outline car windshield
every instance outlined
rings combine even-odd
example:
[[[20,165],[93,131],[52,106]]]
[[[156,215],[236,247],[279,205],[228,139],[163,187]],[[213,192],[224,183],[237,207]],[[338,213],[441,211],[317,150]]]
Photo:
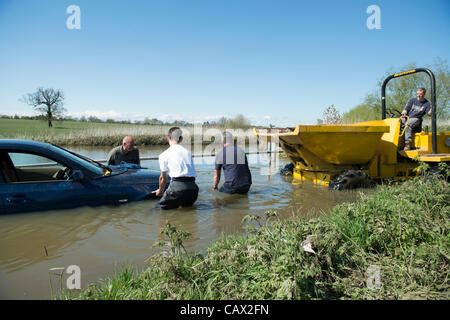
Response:
[[[55,145],[52,145],[52,149],[56,152],[73,161],[96,174],[101,175],[105,174],[108,171],[110,171],[108,167],[96,161],[84,156],[80,155],[77,154]]]

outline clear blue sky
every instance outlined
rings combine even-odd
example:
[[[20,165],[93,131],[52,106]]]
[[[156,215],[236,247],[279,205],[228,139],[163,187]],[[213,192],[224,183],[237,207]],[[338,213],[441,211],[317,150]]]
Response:
[[[450,1],[348,0],[335,1],[199,0],[173,1],[107,0],[0,0],[0,114],[34,114],[30,107],[18,101],[25,93],[34,92],[37,87],[51,87],[64,89],[69,114],[76,116],[93,114],[103,118],[142,120],[146,117],[173,120],[201,121],[242,114],[257,124],[293,125],[315,123],[327,106],[333,104],[343,113],[361,102],[366,94],[377,89],[377,82],[389,68],[416,62],[418,66],[431,65],[436,57],[449,60],[450,44]],[[70,30],[66,27],[67,7],[74,4],[81,8],[81,30]],[[381,10],[381,30],[369,30],[365,24],[369,16],[365,11],[369,5],[378,5]]]

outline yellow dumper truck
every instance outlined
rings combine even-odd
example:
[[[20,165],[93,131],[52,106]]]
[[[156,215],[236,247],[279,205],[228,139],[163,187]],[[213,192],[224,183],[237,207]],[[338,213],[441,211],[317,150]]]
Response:
[[[372,185],[374,180],[389,179],[404,180],[409,177],[418,175],[419,161],[427,163],[434,167],[443,162],[450,163],[450,132],[436,132],[436,109],[435,78],[431,70],[424,68],[419,68],[395,74],[386,78],[382,86],[382,120],[369,121],[351,124],[327,125],[298,125],[294,128],[254,128],[254,134],[259,138],[278,143],[292,163],[294,181],[301,181],[330,186],[330,188],[341,190]],[[403,151],[399,146],[402,142],[403,129],[399,118],[386,118],[385,89],[388,82],[392,79],[412,74],[417,72],[424,72],[428,74],[431,82],[432,128],[431,133],[425,132],[420,128],[414,135],[413,150]]]

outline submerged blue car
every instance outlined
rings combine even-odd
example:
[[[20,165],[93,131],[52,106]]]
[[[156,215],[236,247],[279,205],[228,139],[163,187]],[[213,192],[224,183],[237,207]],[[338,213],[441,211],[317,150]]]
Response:
[[[147,199],[154,198],[152,191],[158,189],[159,172],[130,166],[121,166],[109,167],[83,156],[51,144],[36,141],[0,139],[0,214],[45,210],[62,209],[84,206],[114,205]]]

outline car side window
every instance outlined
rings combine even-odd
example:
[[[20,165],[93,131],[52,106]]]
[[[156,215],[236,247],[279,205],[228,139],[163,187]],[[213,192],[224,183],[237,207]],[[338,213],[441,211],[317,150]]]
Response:
[[[53,165],[51,166],[57,165],[57,162],[48,158],[39,155],[27,153],[20,153],[10,152],[8,153],[12,162],[15,167],[21,167],[41,165]]]
[[[10,160],[9,167],[7,164],[6,168],[2,168],[5,174],[7,182],[13,183],[18,182],[18,183],[27,182],[41,182],[69,180],[71,175],[71,169],[58,162],[44,156],[30,153],[14,152],[8,152],[7,154]]]

